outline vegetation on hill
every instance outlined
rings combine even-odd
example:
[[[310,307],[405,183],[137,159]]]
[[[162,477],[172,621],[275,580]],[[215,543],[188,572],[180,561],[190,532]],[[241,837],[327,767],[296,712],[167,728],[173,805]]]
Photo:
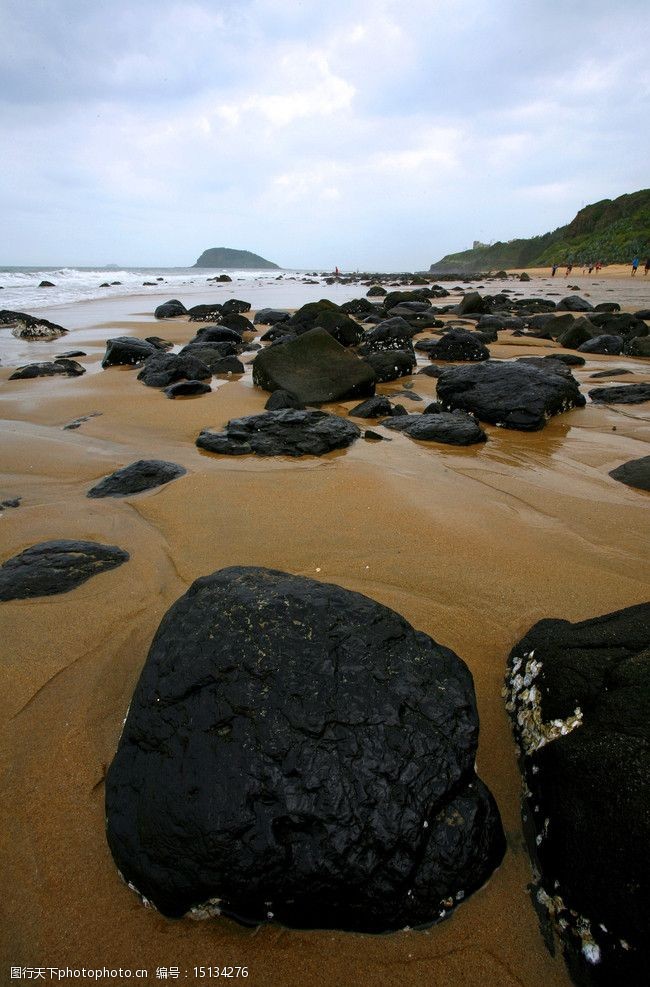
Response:
[[[610,200],[606,199],[582,208],[569,224],[541,236],[496,243],[449,255],[431,265],[431,271],[442,273],[473,272],[513,268],[549,266],[554,262],[561,264],[570,261],[577,264],[586,262],[629,263],[635,255],[644,258],[650,255],[650,188]]]
[[[194,267],[210,268],[249,269],[271,269],[280,270],[279,266],[249,251],[222,247],[220,248],[210,248],[204,251],[198,259]]]

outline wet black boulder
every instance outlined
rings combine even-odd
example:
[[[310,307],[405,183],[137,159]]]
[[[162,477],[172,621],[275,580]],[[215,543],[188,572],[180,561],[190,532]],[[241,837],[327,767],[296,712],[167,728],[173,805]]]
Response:
[[[638,404],[650,401],[650,384],[638,383],[640,384],[629,384],[593,389],[588,392],[589,396],[593,402],[602,403],[633,404]]]
[[[412,374],[416,364],[415,352],[411,349],[387,350],[380,352],[372,352],[364,358],[372,370],[378,382],[388,382]]]
[[[376,395],[351,409],[348,414],[352,417],[365,418],[379,418],[397,416],[406,414],[405,409],[400,405],[394,406],[386,396]]]
[[[273,920],[288,926],[380,932],[436,922],[488,878],[505,850],[496,802],[475,773],[478,723],[471,673],[455,654],[411,627],[402,616],[366,597],[336,586],[268,569],[237,566],[197,580],[162,619],[134,694],[119,745],[106,779],[107,838],[116,863],[125,879],[167,916],[178,917],[201,905],[251,925]]]
[[[106,349],[102,364],[103,368],[115,365],[134,365],[143,362],[160,351],[158,347],[152,343],[135,337],[115,337],[106,341]]]
[[[175,399],[178,397],[196,396],[212,392],[209,384],[196,380],[179,380],[163,389],[165,394],[169,399]]]
[[[650,838],[650,604],[645,603],[574,624],[564,620],[543,620],[533,626],[510,654],[506,683],[507,703],[520,753],[526,793],[524,808],[525,830],[539,880],[534,895],[560,936],[573,980],[582,985],[640,985],[647,982],[650,911],[650,858],[647,852]]]
[[[319,328],[312,330],[286,342],[266,348],[258,353],[253,362],[253,383],[269,391],[280,389],[290,392],[303,404],[309,404],[366,397],[374,394],[375,376],[371,368],[351,351],[340,344],[325,330]]]
[[[269,325],[274,326],[286,322],[291,318],[291,314],[287,311],[268,308],[264,308],[257,311],[253,320],[254,325]]]
[[[26,379],[31,379],[39,377],[47,377],[59,375],[70,377],[75,377],[83,375],[86,369],[72,359],[60,358],[54,361],[50,362],[33,363],[20,368],[10,375],[9,380]]]
[[[440,376],[437,386],[438,399],[449,409],[457,408],[473,413],[479,420],[509,428],[528,431],[542,429],[550,417],[586,403],[576,381],[566,367],[554,365],[552,360],[547,361],[549,366],[532,366],[522,361],[508,362],[490,360],[475,365],[450,368]]]
[[[427,351],[431,360],[477,362],[489,359],[489,350],[477,335],[477,334],[463,330],[451,330],[443,335],[439,340],[434,342]]]
[[[414,414],[395,418],[382,423],[385,427],[399,431],[404,432],[412,438],[424,441],[434,441],[446,444],[464,446],[485,442],[487,437],[483,430],[472,416],[462,411],[448,412],[437,412],[431,413]]]
[[[650,455],[629,461],[616,468],[608,473],[611,477],[629,486],[646,491],[650,491]]]
[[[362,344],[359,348],[359,353],[366,354],[390,350],[411,349],[414,332],[413,328],[403,318],[395,317],[383,321],[373,329],[364,334]]]
[[[283,409],[230,420],[221,434],[208,430],[202,431],[196,442],[197,446],[210,452],[232,455],[247,455],[274,456],[278,455],[297,456],[307,455],[320,456],[336,449],[347,447],[360,436],[360,431],[354,423],[338,416],[319,411],[309,411],[297,409]]]
[[[0,569],[0,601],[55,595],[72,590],[93,576],[121,565],[129,559],[129,553],[115,546],[105,545],[93,542],[72,540],[53,540],[34,545],[4,562]]]
[[[200,358],[187,351],[181,354],[158,353],[147,360],[138,375],[138,380],[151,387],[165,387],[180,379],[195,380],[204,380],[212,376],[212,371]]]
[[[171,318],[187,314],[187,309],[178,299],[173,299],[160,305],[155,309],[154,314],[155,318],[160,319]]]
[[[589,340],[579,346],[577,351],[585,353],[608,355],[617,355],[621,353],[623,348],[623,340],[620,336],[604,334]]]
[[[148,490],[167,483],[185,474],[185,468],[175,463],[158,460],[139,460],[119,469],[105,477],[91,488],[86,495],[90,498],[122,497]]]

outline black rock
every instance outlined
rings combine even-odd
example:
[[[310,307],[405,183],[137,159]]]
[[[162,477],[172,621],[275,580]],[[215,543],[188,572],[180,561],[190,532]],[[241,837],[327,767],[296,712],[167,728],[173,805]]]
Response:
[[[467,292],[455,309],[456,314],[461,315],[468,313],[485,314],[489,314],[489,306],[478,292]]]
[[[202,395],[211,392],[211,388],[209,384],[196,380],[180,380],[163,389],[168,398],[173,399],[178,397]]]
[[[477,334],[462,330],[455,329],[446,333],[427,350],[431,359],[446,361],[470,361],[475,362],[488,360],[490,355],[488,349],[481,340],[477,338]]]
[[[600,335],[583,343],[578,347],[578,351],[595,354],[616,355],[621,353],[623,348],[623,340],[620,336],[612,335]]]
[[[290,332],[300,335],[316,328],[322,329],[329,333],[336,341],[345,346],[357,345],[364,336],[364,330],[335,304],[327,300],[305,304],[295,313],[285,325]]]
[[[237,299],[229,299],[222,305],[222,311],[224,315],[231,314],[242,314],[251,310],[251,303]]]
[[[325,412],[285,409],[229,420],[223,433],[217,433],[207,430],[202,431],[196,442],[197,446],[211,452],[233,455],[257,454],[263,456],[287,455],[292,456],[310,455],[319,456],[336,449],[348,446],[362,434],[357,426],[348,420]]]
[[[371,368],[378,382],[388,382],[411,374],[416,365],[416,359],[413,350],[388,350],[381,352],[373,352],[364,358]]]
[[[162,338],[158,336],[150,336],[146,338],[146,342],[148,342],[158,350],[166,351],[172,349],[175,344],[168,340]]]
[[[227,329],[233,330],[241,336],[245,333],[249,332],[251,333],[255,332],[255,328],[252,322],[243,315],[235,313],[225,313],[221,315],[220,325]]]
[[[167,386],[180,379],[195,380],[204,380],[212,376],[212,371],[203,361],[188,352],[180,354],[158,353],[147,360],[138,375],[138,379],[148,386],[162,388]]]
[[[650,309],[643,309],[633,313],[635,318],[639,320],[643,320],[647,321],[650,320]]]
[[[373,442],[380,441],[392,441],[392,440],[370,429],[366,429],[363,434],[363,438],[367,441]]]
[[[627,384],[616,386],[595,389],[588,392],[589,396],[593,402],[606,403],[629,404],[639,404],[650,400],[650,384],[639,383],[637,384]]]
[[[384,396],[377,395],[352,408],[348,414],[353,417],[364,418],[378,418],[394,415],[396,412],[394,407],[388,398]],[[403,413],[403,411],[396,414]]]
[[[192,343],[203,343],[226,342],[233,343],[238,346],[242,344],[242,334],[237,330],[230,327],[219,325],[201,327]]]
[[[141,363],[153,355],[159,352],[158,348],[151,343],[135,337],[117,337],[107,340],[105,353],[102,363],[103,368],[115,365],[131,365]]]
[[[598,331],[594,325],[586,318],[574,319],[572,324],[557,337],[557,342],[566,348],[577,349],[584,343],[596,337]]]
[[[212,373],[226,375],[230,374],[239,375],[243,374],[246,368],[244,364],[234,356],[229,356],[213,362],[210,368]]]
[[[303,410],[304,406],[295,396],[286,390],[279,389],[272,392],[265,405],[265,409],[269,411],[281,410],[291,408]]]
[[[116,546],[103,545],[94,542],[71,540],[53,540],[34,545],[6,561],[0,568],[0,601],[55,595],[72,590],[96,574],[116,567],[129,560],[129,554]]]
[[[252,925],[274,920],[287,926],[379,932],[434,923],[485,881],[504,855],[504,839],[496,803],[475,773],[478,722],[471,673],[455,654],[411,627],[403,617],[368,598],[339,587],[267,569],[228,568],[196,581],[164,618],[155,637],[129,709],[119,746],[106,778],[107,839],[121,875],[166,916],[179,917],[198,905]]]
[[[349,315],[363,315],[377,311],[377,306],[374,305],[365,298],[357,298],[344,303],[340,307],[341,311]]]
[[[423,410],[423,414],[439,414],[446,411],[444,407],[439,401],[434,401],[427,405]]]
[[[187,314],[187,310],[183,304],[177,299],[173,299],[160,305],[155,309],[154,314],[155,318],[162,319],[175,317]]]
[[[82,375],[86,372],[84,368],[74,360],[63,358],[59,358],[52,362],[46,362],[30,364],[20,368],[10,375],[9,380],[24,379],[30,379],[40,377],[47,377],[57,375],[61,375],[69,377],[77,377]]]
[[[11,508],[14,509],[19,507],[22,499],[22,497],[15,498],[11,498],[3,499],[0,503],[0,510],[3,510],[7,508]]]
[[[642,357],[646,358],[650,356],[650,337],[647,336],[643,338],[636,337],[625,341],[624,348],[624,352],[626,355]]]
[[[163,485],[185,474],[186,469],[175,463],[156,460],[139,460],[117,470],[104,478],[96,484],[88,491],[87,498],[121,497],[131,495]]]
[[[241,347],[231,342],[225,342],[205,343],[200,342],[191,342],[181,349],[178,355],[182,357],[186,356],[190,356],[199,360],[203,363],[214,373],[218,372],[215,368],[219,366],[225,358],[232,357],[241,351]]]
[[[543,358],[546,360],[554,360],[562,363],[569,367],[574,366],[584,366],[586,362],[584,358],[574,354],[558,352],[554,352]]]
[[[650,867],[647,851],[650,833],[650,604],[646,603],[575,624],[562,620],[541,620],[514,648],[509,658],[506,691],[526,784],[525,818],[528,840],[536,871],[542,875],[535,893],[538,904],[547,909],[561,939],[572,978],[581,985],[640,985],[647,982]]]
[[[422,288],[411,291],[393,291],[384,296],[383,306],[386,312],[398,305],[415,301],[420,302],[429,303],[429,290],[426,288]]]
[[[218,318],[222,311],[222,305],[218,303],[212,303],[193,306],[187,311],[191,321],[209,321]]]
[[[563,298],[557,305],[557,311],[580,312],[592,312],[594,309],[591,303],[577,295],[573,295]]]
[[[0,310],[0,325],[10,327],[15,337],[33,340],[54,338],[67,334],[68,330],[39,316],[32,316],[25,313],[8,310]]]
[[[274,326],[288,321],[291,317],[290,313],[282,310],[278,310],[270,308],[265,308],[257,311],[253,321],[255,325],[261,324]]]
[[[418,371],[418,375],[423,375],[435,378],[439,378],[442,373],[446,371],[448,368],[432,365],[423,368]]]
[[[40,282],[39,287],[43,288],[46,287],[55,287],[55,284],[46,280],[44,280]]]
[[[411,349],[414,329],[402,318],[396,317],[381,322],[377,327],[364,334],[362,344],[358,351],[362,354],[392,350]]]
[[[591,379],[607,378],[610,377],[633,374],[633,371],[624,368],[616,367],[612,367],[605,370],[590,374]]]
[[[448,408],[457,408],[474,413],[479,420],[509,428],[528,431],[542,429],[551,416],[585,404],[585,399],[579,390],[577,381],[569,374],[560,373],[550,360],[547,366],[530,366],[520,360],[516,362],[503,362],[490,360],[476,365],[450,368],[440,376],[437,386],[438,399]]]
[[[620,482],[635,488],[650,491],[650,455],[626,462],[610,472],[609,475]]]
[[[370,287],[366,294],[367,294],[367,297],[375,297],[384,296],[387,294],[386,289],[379,285],[375,285]]]
[[[325,329],[315,329],[285,343],[268,347],[257,354],[253,362],[253,380],[256,385],[270,391],[282,389],[294,395],[302,404],[311,404],[365,397],[374,394],[375,375],[369,365],[336,341]]]
[[[414,439],[464,446],[486,441],[488,437],[472,416],[462,411],[448,412],[438,412],[434,413],[415,414],[392,419],[382,423],[385,427],[404,432]]]
[[[599,312],[612,313],[620,311],[620,304],[613,302],[603,302],[596,305],[594,309],[595,312]]]

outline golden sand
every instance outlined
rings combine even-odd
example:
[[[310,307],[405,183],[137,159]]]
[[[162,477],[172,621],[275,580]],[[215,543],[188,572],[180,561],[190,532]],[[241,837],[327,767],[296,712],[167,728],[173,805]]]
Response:
[[[200,430],[239,415],[262,411],[267,395],[242,380],[219,379],[211,395],[174,401],[138,382],[133,369],[113,368],[76,379],[54,378],[7,383],[8,369],[0,370],[4,496],[23,496],[22,506],[1,515],[2,560],[43,539],[80,538],[118,545],[132,553],[130,562],[63,595],[2,604],[3,667],[3,965],[145,967],[153,983],[156,966],[178,966],[192,985],[194,965],[247,965],[251,985],[394,985],[558,987],[570,983],[561,958],[548,954],[527,890],[532,874],[520,824],[520,774],[500,691],[510,648],[537,619],[550,616],[579,620],[645,600],[650,579],[647,494],[616,483],[607,471],[648,451],[650,409],[647,405],[612,408],[590,405],[553,419],[542,432],[525,434],[485,426],[490,440],[480,447],[457,449],[391,434],[392,442],[356,444],[321,459],[222,457],[201,453],[193,444]],[[377,937],[330,932],[295,932],[272,926],[249,931],[223,918],[202,923],[167,920],[143,904],[120,880],[104,839],[103,778],[117,744],[130,697],[160,618],[196,577],[233,564],[271,566],[357,590],[401,612],[411,623],[463,656],[474,676],[481,720],[478,770],[498,800],[509,845],[503,864],[487,884],[438,927]],[[85,492],[97,479],[138,458],[161,458],[183,464],[188,476],[148,493],[124,499],[88,500]],[[96,372],[106,335],[159,333],[181,343],[197,329],[183,319],[155,326],[149,318],[95,329],[89,324],[57,351],[79,345],[89,353],[80,362]],[[595,356],[575,376],[592,387],[589,374],[615,364],[650,380],[649,361]],[[496,357],[549,352],[556,344],[509,338],[489,348]],[[411,378],[424,401],[435,397],[435,380],[423,376]],[[61,426],[89,412],[101,412],[71,432]],[[54,344],[34,344],[35,359],[50,359]],[[403,388],[403,380],[377,388],[388,395]],[[343,414],[353,401],[327,407]],[[425,406],[404,400],[409,411]]]

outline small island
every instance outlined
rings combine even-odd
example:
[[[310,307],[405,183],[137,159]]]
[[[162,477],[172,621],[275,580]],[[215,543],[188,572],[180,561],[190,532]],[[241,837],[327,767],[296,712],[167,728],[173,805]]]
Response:
[[[279,265],[269,261],[256,254],[246,250],[239,250],[230,248],[221,247],[206,249],[198,259],[194,266],[198,268],[232,269],[279,270]]]

